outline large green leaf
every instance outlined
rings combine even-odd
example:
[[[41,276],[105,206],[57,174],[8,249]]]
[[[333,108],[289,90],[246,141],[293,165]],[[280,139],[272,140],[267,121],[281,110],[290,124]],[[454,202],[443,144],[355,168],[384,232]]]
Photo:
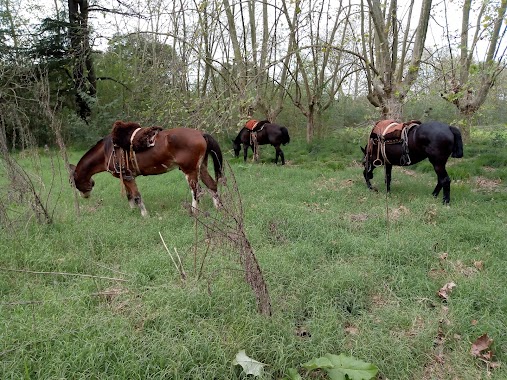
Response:
[[[309,370],[320,369],[329,369],[334,368],[334,364],[326,357],[321,357],[319,358],[313,359],[306,363],[302,365],[305,369]]]
[[[302,380],[302,378],[298,372],[297,369],[293,368],[289,368],[288,370],[288,374],[282,379],[285,380]]]
[[[324,370],[332,380],[369,380],[374,378],[378,372],[378,368],[374,365],[342,354],[338,355],[330,354],[328,353],[323,357],[311,360],[303,365],[303,367],[309,370],[320,369]]]

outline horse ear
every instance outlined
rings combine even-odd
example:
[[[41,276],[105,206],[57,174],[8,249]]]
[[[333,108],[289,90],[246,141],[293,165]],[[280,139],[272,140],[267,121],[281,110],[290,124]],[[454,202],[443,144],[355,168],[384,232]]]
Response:
[[[360,147],[364,155],[365,153],[366,155],[366,149],[361,146],[362,147]]]

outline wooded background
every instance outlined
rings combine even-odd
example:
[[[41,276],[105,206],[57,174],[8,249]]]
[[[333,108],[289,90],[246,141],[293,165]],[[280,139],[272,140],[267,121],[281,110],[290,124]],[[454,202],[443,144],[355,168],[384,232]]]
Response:
[[[73,0],[42,3],[29,0],[0,0],[0,138],[4,150],[32,145],[56,145],[57,140],[76,146],[88,146],[109,131],[115,119],[130,119],[145,125],[177,126],[204,129],[225,137],[235,133],[248,117],[265,118],[284,124],[291,130],[301,129],[309,142],[330,128],[364,125],[381,118],[442,120],[460,126],[466,138],[474,125],[487,124],[505,128],[507,85],[504,70],[506,63],[506,0],[486,1],[469,0],[434,2],[430,0],[411,1],[343,0],[273,0],[269,1],[193,0],[103,1]]]

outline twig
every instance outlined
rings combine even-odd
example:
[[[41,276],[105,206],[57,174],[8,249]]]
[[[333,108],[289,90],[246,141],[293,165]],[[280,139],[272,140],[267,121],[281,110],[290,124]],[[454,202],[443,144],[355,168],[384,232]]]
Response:
[[[180,270],[180,272],[184,280],[186,279],[186,273],[185,273],[181,259],[177,251],[176,247],[174,247],[174,249],[176,256],[177,256]]]
[[[93,264],[97,265],[99,267],[106,269],[115,273],[121,274],[122,275],[127,276],[127,274],[123,272],[116,270],[112,268],[110,268],[104,265],[94,262]]]
[[[181,271],[169,250],[159,230],[159,235],[165,248],[169,255],[178,272],[180,273],[180,277],[184,280],[186,279],[186,277],[185,273]]]
[[[94,275],[78,273],[60,272],[37,271],[17,269],[15,269],[0,267],[0,271],[15,272],[32,274],[53,275],[73,276],[89,278],[102,279],[106,280],[123,282],[127,282],[130,280],[120,278],[106,277]]]

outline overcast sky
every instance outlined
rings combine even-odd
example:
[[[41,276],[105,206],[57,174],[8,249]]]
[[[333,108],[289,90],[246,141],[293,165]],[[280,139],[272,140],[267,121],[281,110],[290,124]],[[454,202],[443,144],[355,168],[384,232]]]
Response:
[[[430,29],[428,33],[426,46],[441,46],[447,43],[447,35],[445,26],[448,25],[449,37],[458,44],[461,25],[461,12],[463,0],[433,0],[432,18],[430,24]],[[90,15],[90,23],[98,34],[95,35],[94,48],[102,50],[106,48],[108,38],[118,31],[123,33],[134,31],[138,26],[143,29],[141,21],[126,16],[109,14],[101,12],[92,12]],[[12,12],[21,14],[34,20],[54,15],[56,8],[63,9],[67,8],[67,1],[59,0],[22,0],[18,9],[14,8]],[[400,18],[407,16],[408,11],[409,1],[399,1],[398,14]],[[100,0],[99,3],[105,7],[110,9],[117,8],[118,4],[117,0]],[[484,42],[476,54],[480,60],[487,46]],[[137,1],[139,11],[149,3],[145,1]],[[415,10],[419,10],[422,0],[415,0]],[[479,8],[481,1],[476,0],[473,7]],[[418,11],[413,16],[413,18],[418,18]],[[445,16],[445,8],[447,8],[447,19]],[[96,0],[89,0],[92,5]],[[474,17],[470,22],[475,23]],[[411,24],[416,25],[416,21]]]

